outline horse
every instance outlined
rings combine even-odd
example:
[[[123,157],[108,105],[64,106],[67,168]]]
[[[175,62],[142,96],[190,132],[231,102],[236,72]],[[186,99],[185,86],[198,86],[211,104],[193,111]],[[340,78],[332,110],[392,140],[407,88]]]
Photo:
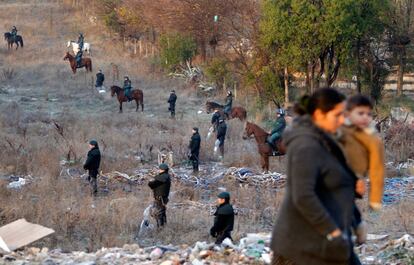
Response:
[[[92,62],[90,58],[82,58],[81,61],[81,66],[79,67],[77,67],[77,63],[75,57],[68,52],[67,52],[63,60],[69,60],[71,68],[74,74],[76,73],[76,69],[85,67],[86,71],[88,72],[92,72]]]
[[[70,41],[67,42],[67,47],[70,48],[68,47],[72,46],[72,48],[75,55],[79,50],[79,44],[75,41],[70,40]],[[91,54],[91,48],[90,44],[85,42],[83,46],[83,52],[87,52],[90,56]]]
[[[229,117],[227,117],[228,119],[239,118],[241,122],[245,120],[247,116],[247,112],[245,108],[238,106],[234,107],[232,107]],[[206,113],[209,114],[213,111],[213,110],[218,109],[222,117],[226,117],[228,115],[224,115],[224,106],[218,103],[211,101],[207,101],[206,104]]]
[[[16,50],[18,49],[19,45],[19,43],[22,48],[24,47],[23,39],[20,35],[16,35],[14,38],[10,32],[6,32],[5,34],[4,32],[4,39],[7,41],[8,45],[8,49],[12,48],[14,43],[16,44]]]
[[[120,105],[119,110],[120,113],[122,113],[122,106],[123,102],[128,102],[128,98],[125,96],[124,91],[123,89],[117,86],[111,86],[111,94],[112,98],[116,93],[118,101]],[[133,89],[131,92],[132,99],[134,99],[136,103],[136,110],[138,113],[139,107],[140,104],[141,106],[142,113],[144,110],[143,95],[143,91],[139,89]]]
[[[245,129],[243,136],[245,140],[249,138],[253,135],[256,141],[258,148],[259,153],[261,157],[261,163],[262,169],[267,173],[269,169],[269,156],[281,156],[285,155],[286,151],[284,146],[282,143],[282,139],[279,139],[276,143],[276,149],[278,150],[274,150],[267,142],[267,137],[270,135],[263,129],[255,124],[250,122],[246,122]]]

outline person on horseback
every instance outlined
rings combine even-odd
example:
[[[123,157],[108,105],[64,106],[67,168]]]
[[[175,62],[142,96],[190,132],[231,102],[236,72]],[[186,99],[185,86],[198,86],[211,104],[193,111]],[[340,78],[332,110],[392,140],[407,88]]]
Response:
[[[81,51],[83,50],[84,42],[84,37],[82,33],[79,33],[78,42],[80,52]]]
[[[83,53],[84,52],[80,49],[79,49],[75,57],[77,65],[77,68],[80,68],[81,66],[82,59]]]
[[[231,111],[232,107],[233,96],[231,91],[228,91],[227,94],[225,101],[224,110],[223,110],[225,115],[226,115],[228,119],[230,116]]]
[[[276,110],[277,116],[277,118],[275,122],[273,123],[272,130],[267,140],[267,141],[273,149],[275,149],[276,143],[276,141],[280,139],[283,132],[286,127],[285,112],[285,110],[281,108],[279,108]]]
[[[16,26],[13,26],[10,33],[11,33],[13,40],[15,40],[15,38],[17,35],[18,30],[17,30]]]
[[[131,93],[132,85],[130,80],[128,76],[125,76],[124,79],[124,86],[123,84],[124,93],[128,100],[128,102],[132,100]]]

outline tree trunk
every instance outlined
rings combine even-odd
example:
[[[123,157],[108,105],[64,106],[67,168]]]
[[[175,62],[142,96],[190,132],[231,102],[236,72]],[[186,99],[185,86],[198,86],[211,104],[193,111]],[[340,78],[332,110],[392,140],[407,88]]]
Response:
[[[288,69],[286,66],[284,69],[284,81],[285,97],[285,103],[289,103],[289,76]]]
[[[360,52],[361,46],[360,39],[358,39],[357,44],[357,48],[356,52],[357,58],[357,78],[356,82],[358,83],[356,85],[357,91],[360,95],[362,91],[361,84],[361,79],[362,75],[361,62],[362,64],[361,59]]]
[[[406,55],[405,46],[401,46],[401,47],[399,50],[399,57],[397,75],[397,90],[396,92],[397,96],[402,96],[403,94],[403,85],[404,79],[403,81],[405,66],[405,57]]]

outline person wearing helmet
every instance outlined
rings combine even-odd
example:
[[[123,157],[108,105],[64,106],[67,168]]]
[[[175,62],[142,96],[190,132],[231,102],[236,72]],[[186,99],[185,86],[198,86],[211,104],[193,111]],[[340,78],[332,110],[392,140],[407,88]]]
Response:
[[[79,33],[78,42],[80,52],[81,51],[83,51],[84,41],[84,37],[82,33]]]
[[[213,227],[211,227],[210,231],[210,235],[216,238],[215,244],[221,244],[226,237],[232,240],[231,233],[233,229],[234,223],[234,217],[235,215],[233,207],[230,203],[230,194],[227,192],[221,192],[218,196],[217,202],[218,204],[217,208],[214,214],[214,223]]]
[[[197,174],[199,170],[199,155],[201,142],[201,138],[199,133],[199,129],[195,126],[192,130],[192,134],[189,145],[189,152],[188,157],[192,164],[194,174]]]
[[[103,70],[99,70],[97,74],[96,75],[96,82],[95,87],[99,88],[102,87],[105,79],[105,77],[102,71]]]
[[[131,82],[128,76],[125,76],[124,79],[124,86],[123,84],[124,93],[128,100],[128,102],[132,100],[131,92],[132,86]]]
[[[171,114],[171,118],[174,118],[175,116],[175,106],[177,98],[175,91],[176,90],[172,90],[171,92],[168,100],[169,106],[168,110],[169,110]]]
[[[225,101],[224,109],[224,113],[227,117],[228,118],[230,117],[232,106],[233,96],[231,91],[228,91],[227,94]]]
[[[276,121],[273,123],[272,130],[267,140],[273,149],[275,149],[276,143],[281,137],[281,136],[283,132],[286,127],[285,113],[284,109],[280,108],[279,107],[276,111],[277,117]]]
[[[17,30],[16,26],[13,26],[11,30],[11,34],[13,39],[15,39],[15,38],[17,35],[18,30]]]
[[[92,189],[92,193],[95,197],[96,196],[98,191],[97,182],[97,177],[100,164],[101,156],[98,144],[96,140],[90,140],[89,143],[89,147],[90,149],[87,155],[87,159],[83,167],[86,171],[87,169],[89,174],[88,176],[88,180],[90,183]]]
[[[156,210],[151,212],[153,216],[157,222],[157,227],[160,227],[167,223],[166,210],[166,206],[169,200],[169,195],[171,184],[171,178],[168,172],[169,168],[167,164],[163,163],[159,165],[159,174],[155,176],[153,180],[148,183],[148,186],[152,189],[154,198],[153,208]]]

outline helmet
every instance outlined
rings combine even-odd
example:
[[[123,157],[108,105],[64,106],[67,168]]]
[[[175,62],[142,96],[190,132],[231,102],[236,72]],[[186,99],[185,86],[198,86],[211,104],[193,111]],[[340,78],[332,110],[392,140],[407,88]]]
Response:
[[[232,93],[229,89],[227,92],[228,95],[232,95]]]
[[[278,108],[277,110],[276,108],[276,113],[281,115],[285,115],[286,114],[284,109],[282,108]]]
[[[93,139],[89,141],[89,144],[92,145],[97,146],[98,144],[96,140]]]
[[[230,193],[228,192],[222,192],[220,193],[219,193],[217,197],[221,199],[230,199]]]
[[[198,127],[193,127],[193,130],[197,132],[199,131]]]
[[[168,170],[168,168],[169,168],[167,164],[163,163],[159,165],[159,169],[164,170]]]

